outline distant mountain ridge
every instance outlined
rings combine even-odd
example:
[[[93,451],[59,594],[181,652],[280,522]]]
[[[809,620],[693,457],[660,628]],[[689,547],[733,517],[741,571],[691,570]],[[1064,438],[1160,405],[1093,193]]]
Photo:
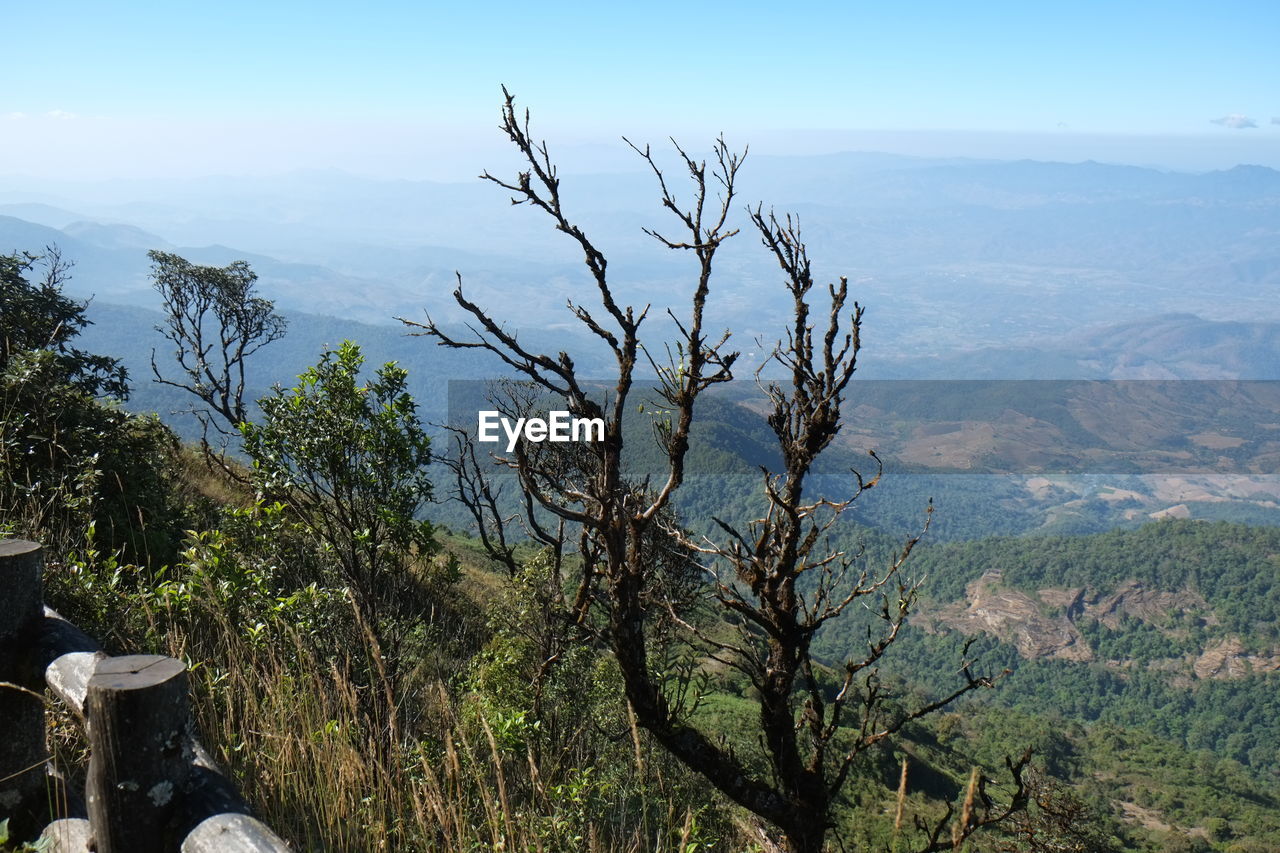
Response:
[[[740,175],[740,199],[798,212],[820,280],[848,274],[856,298],[868,307],[868,344],[882,353],[949,354],[959,350],[1033,348],[1093,325],[1122,323],[1175,312],[1243,322],[1280,322],[1280,172],[1259,165],[1195,174],[1112,164],[934,160],[878,154],[840,154],[817,157],[750,157]],[[457,272],[481,304],[515,307],[521,326],[547,328],[571,322],[564,301],[590,286],[573,243],[557,235],[549,221],[486,182],[377,181],[327,172],[265,177],[82,185],[66,181],[42,191],[0,190],[0,250],[35,249],[56,240],[80,267],[80,284],[101,297],[147,305],[145,248],[172,247],[205,264],[248,258],[261,275],[264,293],[288,309],[382,322],[427,308],[444,320],[462,319],[449,297]],[[642,229],[674,225],[655,200],[654,180],[637,167],[629,172],[564,175],[565,208],[606,252],[619,297],[635,305],[653,304],[651,326],[663,322],[661,309],[681,301],[693,275],[686,258],[660,248]],[[721,250],[710,319],[748,341],[778,335],[768,318],[786,309],[786,296],[767,257],[746,232]]]
[[[1039,347],[991,347],[953,352],[926,358],[914,358],[868,352],[864,374],[878,378],[1085,379],[1280,379],[1280,322],[1213,320],[1191,314],[1167,314],[1085,329],[1055,340],[1047,340]]]
[[[247,260],[259,277],[261,290],[286,308],[390,323],[391,311],[406,313],[419,307],[422,301],[376,280],[343,274],[318,265],[284,262],[271,257],[217,245],[184,248],[135,226],[78,220],[58,229],[7,216],[0,216],[0,251],[21,251],[40,252],[47,246],[58,245],[64,259],[74,264],[67,290],[73,294],[158,309],[159,302],[147,275],[151,266],[146,253],[153,249],[174,252],[195,263],[220,266],[239,260]]]

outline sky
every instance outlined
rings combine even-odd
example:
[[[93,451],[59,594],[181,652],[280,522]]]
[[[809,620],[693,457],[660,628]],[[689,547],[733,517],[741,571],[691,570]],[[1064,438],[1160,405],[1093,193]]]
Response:
[[[268,2],[0,0],[7,42],[0,54],[0,175],[85,178],[260,173],[329,167],[377,177],[461,179],[504,148],[495,123],[504,83],[533,111],[540,132],[583,154],[583,162],[607,168],[623,134],[643,140],[708,139],[718,132],[774,154],[876,149],[926,155],[1094,159],[1191,169],[1223,168],[1244,161],[1280,167],[1280,2],[857,2],[829,3],[686,2],[602,3]]]

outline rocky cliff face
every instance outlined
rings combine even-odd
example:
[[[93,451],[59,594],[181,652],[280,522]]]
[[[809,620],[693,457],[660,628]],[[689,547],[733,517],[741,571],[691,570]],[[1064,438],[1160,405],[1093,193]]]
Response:
[[[1119,585],[1112,593],[1104,595],[1095,595],[1084,603],[1079,615],[1096,619],[1107,627],[1114,630],[1119,628],[1123,617],[1127,616],[1159,627],[1169,624],[1171,617],[1187,612],[1197,613],[1205,625],[1210,626],[1219,624],[1207,602],[1200,594],[1191,590],[1184,590],[1177,593],[1165,592],[1150,588],[1135,580],[1128,580]]]
[[[1191,613],[1210,629],[1219,623],[1204,598],[1194,591],[1169,592],[1153,589],[1136,580],[1127,580],[1108,593],[1085,588],[1045,588],[1033,594],[1005,586],[1000,571],[990,571],[967,585],[965,600],[947,604],[920,615],[920,623],[928,632],[955,630],[967,635],[986,633],[1014,646],[1025,659],[1053,658],[1075,661],[1094,661],[1097,655],[1077,626],[1093,619],[1112,630],[1119,630],[1126,619],[1141,621],[1173,636],[1183,629],[1173,628],[1180,616]],[[1259,672],[1280,670],[1280,649],[1256,655],[1248,652],[1241,638],[1231,635],[1214,637],[1200,652],[1181,657],[1148,662],[1148,668],[1167,672],[1177,681],[1188,685],[1192,679],[1231,679]],[[1130,669],[1132,661],[1105,661],[1110,665]]]
[[[1087,643],[1068,616],[1049,616],[1044,613],[1044,604],[1021,591],[1003,587],[1000,571],[991,571],[966,586],[966,601],[949,604],[932,614],[930,620],[934,629],[944,626],[965,634],[988,633],[1014,645],[1022,656],[1029,659],[1051,657],[1080,661],[1092,660],[1094,656]]]
[[[1247,653],[1243,644],[1238,637],[1229,636],[1220,639],[1210,644],[1192,663],[1192,670],[1197,678],[1203,679],[1216,678],[1238,678],[1254,673],[1280,670],[1280,652],[1275,651],[1256,655]]]

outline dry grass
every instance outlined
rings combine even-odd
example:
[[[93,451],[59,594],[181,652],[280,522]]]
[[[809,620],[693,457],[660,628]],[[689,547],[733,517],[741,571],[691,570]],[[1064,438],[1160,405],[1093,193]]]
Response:
[[[493,716],[510,696],[476,696],[463,678],[482,641],[482,611],[500,597],[508,581],[485,570],[473,553],[461,553],[462,579],[448,590],[453,599],[433,603],[417,617],[425,631],[383,662],[376,641],[339,601],[310,626],[298,623],[287,608],[277,617],[247,597],[259,592],[235,573],[255,565],[289,582],[307,583],[289,560],[289,548],[228,541],[223,574],[202,575],[191,561],[217,557],[215,546],[198,559],[188,555],[166,572],[120,564],[112,555],[98,554],[76,524],[51,525],[33,505],[29,516],[8,515],[29,534],[51,545],[47,588],[55,605],[116,652],[164,652],[189,662],[193,709],[204,741],[265,821],[300,851],[591,851],[595,853],[757,849],[753,827],[735,825],[707,790],[633,729],[628,733],[620,695],[608,711],[615,729],[604,734],[598,717],[569,721],[578,731],[553,750],[510,735],[509,720]],[[216,523],[222,507],[252,507],[249,491],[185,448],[176,460],[185,503],[205,504],[209,516],[191,521]],[[54,760],[76,789],[87,754],[80,727],[68,714],[55,712],[49,734]],[[158,591],[160,581],[182,587],[178,593]]]
[[[499,740],[483,704],[421,670],[413,671],[394,689],[367,678],[369,646],[354,648],[346,656],[324,659],[306,635],[282,625],[273,640],[251,639],[217,607],[209,607],[196,623],[166,630],[167,653],[195,661],[191,674],[194,709],[204,738],[266,822],[300,850],[517,851],[628,853],[706,849],[706,819],[697,805],[675,792],[647,746],[625,742],[621,755],[634,754],[630,768],[611,767],[611,783],[595,786],[592,771],[566,774],[560,760],[544,768],[530,745],[514,751]],[[736,843],[722,849],[748,849],[748,844]]]

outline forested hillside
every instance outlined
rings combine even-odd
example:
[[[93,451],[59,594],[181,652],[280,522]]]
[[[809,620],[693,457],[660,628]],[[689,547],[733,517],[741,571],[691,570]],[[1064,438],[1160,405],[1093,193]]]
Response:
[[[1280,764],[1276,750],[1280,648],[1275,626],[1280,597],[1280,529],[1233,524],[1166,521],[1090,536],[1005,537],[920,548],[912,564],[928,593],[914,631],[886,656],[886,666],[914,684],[927,685],[937,667],[966,635],[974,639],[968,655],[1009,673],[1000,686],[963,704],[961,715],[976,714],[1000,730],[1003,718],[1039,721],[1054,728],[1061,776],[1108,799],[1138,825],[1212,829],[1217,841],[1268,849],[1276,843]],[[861,640],[857,618],[829,629],[819,642],[820,656],[838,659]]]

